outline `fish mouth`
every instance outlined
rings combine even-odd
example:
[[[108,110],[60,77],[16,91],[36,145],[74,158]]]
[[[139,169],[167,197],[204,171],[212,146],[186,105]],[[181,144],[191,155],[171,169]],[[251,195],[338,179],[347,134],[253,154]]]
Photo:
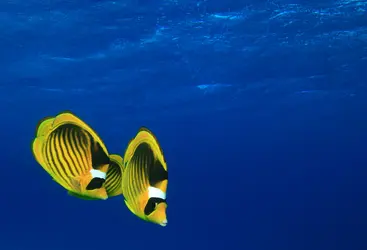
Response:
[[[164,227],[167,226],[168,221],[166,220],[165,220],[161,223],[159,224]]]

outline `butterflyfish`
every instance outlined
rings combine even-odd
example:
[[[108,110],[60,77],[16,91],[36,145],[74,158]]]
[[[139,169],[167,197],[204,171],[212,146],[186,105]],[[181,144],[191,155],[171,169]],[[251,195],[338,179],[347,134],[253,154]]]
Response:
[[[67,190],[70,195],[85,199],[100,199],[104,200],[108,198],[107,190],[104,186],[110,162],[109,154],[106,147],[101,139],[93,129],[71,112],[63,112],[54,117],[47,117],[41,120],[37,126],[36,137],[33,141],[32,146],[32,151],[36,160],[53,179],[55,181]]]
[[[167,217],[166,213],[167,205],[166,197],[168,178],[167,165],[164,158],[163,152],[154,134],[146,128],[142,127],[134,138],[129,142],[124,155],[124,166],[122,176],[122,193],[126,205],[131,212],[143,220],[164,226],[167,226]]]

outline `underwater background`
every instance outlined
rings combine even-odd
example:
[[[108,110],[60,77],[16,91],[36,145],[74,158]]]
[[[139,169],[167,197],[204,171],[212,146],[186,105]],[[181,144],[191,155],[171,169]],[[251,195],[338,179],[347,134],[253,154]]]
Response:
[[[0,0],[0,58],[1,162],[0,250],[147,249],[174,250],[199,249],[297,250],[306,249],[367,249],[366,233],[367,211],[366,197],[367,157],[367,1],[287,1],[254,1],[130,0],[124,1]],[[102,201],[88,201],[69,196],[35,161],[30,147],[38,121],[46,116],[54,116],[65,110],[71,110],[98,132],[111,153],[123,154],[127,144],[141,126],[146,126],[155,133],[163,149],[169,170],[167,228],[145,222],[132,214],[125,205],[121,196]]]

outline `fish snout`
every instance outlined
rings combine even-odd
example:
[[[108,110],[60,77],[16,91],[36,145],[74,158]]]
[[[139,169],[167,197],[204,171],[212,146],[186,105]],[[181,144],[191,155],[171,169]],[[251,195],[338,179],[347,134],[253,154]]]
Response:
[[[165,220],[160,223],[160,225],[164,227],[167,226],[168,222],[166,218]]]

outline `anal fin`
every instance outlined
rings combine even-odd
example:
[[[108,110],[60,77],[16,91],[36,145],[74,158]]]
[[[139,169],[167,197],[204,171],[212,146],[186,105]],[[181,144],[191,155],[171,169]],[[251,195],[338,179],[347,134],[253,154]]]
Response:
[[[98,198],[94,198],[87,196],[83,195],[70,191],[68,191],[68,193],[69,195],[80,199],[87,200],[99,200]]]

